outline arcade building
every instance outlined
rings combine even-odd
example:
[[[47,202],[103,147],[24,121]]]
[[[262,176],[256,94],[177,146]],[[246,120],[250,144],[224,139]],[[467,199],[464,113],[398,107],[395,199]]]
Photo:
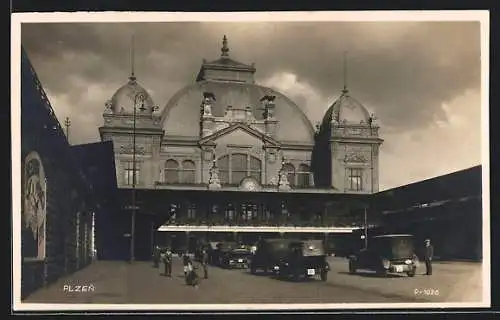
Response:
[[[212,62],[204,59],[193,82],[177,92],[161,107],[155,104],[152,96],[141,86],[133,68],[127,82],[113,94],[105,104],[102,126],[98,129],[103,142],[112,141],[120,205],[114,220],[114,247],[125,248],[122,254],[133,259],[150,259],[154,244],[171,245],[174,250],[190,250],[199,238],[208,241],[225,239],[252,243],[260,237],[312,237],[324,239],[333,246],[355,230],[376,222],[366,220],[371,195],[379,190],[379,148],[383,141],[378,135],[379,127],[365,107],[353,97],[347,87],[343,88],[318,125],[314,126],[301,108],[285,95],[273,89],[257,84],[255,80],[256,66],[239,62],[231,57],[227,39],[224,35],[220,57]]]

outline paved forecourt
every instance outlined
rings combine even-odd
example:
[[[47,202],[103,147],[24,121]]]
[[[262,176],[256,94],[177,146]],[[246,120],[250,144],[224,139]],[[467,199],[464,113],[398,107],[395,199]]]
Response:
[[[172,278],[165,277],[160,274],[161,270],[152,267],[152,262],[137,262],[130,264],[125,262],[97,261],[88,267],[76,273],[34,293],[24,301],[28,303],[89,303],[114,304],[119,303],[136,304],[214,304],[287,303],[363,303],[446,302],[477,302],[481,300],[481,265],[477,263],[435,263],[433,276],[424,276],[422,267],[414,278],[403,276],[391,276],[381,278],[364,271],[354,275],[347,274],[347,260],[340,258],[329,258],[332,269],[328,281],[323,282],[319,280],[296,282],[279,280],[265,275],[252,275],[246,270],[228,270],[209,266],[209,278],[201,281],[199,287],[195,288],[185,285],[181,260],[174,258]]]

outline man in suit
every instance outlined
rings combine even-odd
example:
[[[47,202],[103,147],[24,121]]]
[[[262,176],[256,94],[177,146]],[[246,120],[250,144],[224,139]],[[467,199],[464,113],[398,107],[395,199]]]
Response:
[[[169,250],[171,249],[167,249],[163,256],[164,270],[164,276],[171,277],[172,267],[172,252]]]
[[[208,261],[209,259],[208,254],[206,249],[203,249],[202,254],[202,260],[201,262],[203,267],[204,275],[204,279],[207,279],[208,277]]]
[[[430,239],[426,239],[425,242],[425,246],[424,255],[426,270],[426,275],[432,275],[432,267],[433,251],[433,247],[430,241]]]

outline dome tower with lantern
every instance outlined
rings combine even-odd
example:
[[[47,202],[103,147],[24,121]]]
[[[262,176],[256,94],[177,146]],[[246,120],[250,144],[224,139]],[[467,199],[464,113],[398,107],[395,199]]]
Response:
[[[148,158],[154,158],[158,155],[163,133],[161,125],[161,117],[158,112],[158,109],[148,91],[138,83],[134,68],[134,40],[132,36],[131,57],[131,72],[127,82],[117,90],[105,104],[103,115],[104,123],[99,129],[100,135],[102,141],[113,141],[115,150],[115,159],[117,171],[117,179],[121,183],[128,184],[127,180],[130,180],[126,173],[124,178],[118,173],[123,171],[127,172],[127,168],[122,168],[132,156],[134,147],[133,142],[135,135],[135,154],[138,159],[137,166],[141,166],[142,161]],[[140,185],[142,181],[147,181],[148,177],[144,177],[136,183]]]
[[[365,106],[351,96],[346,83],[346,69],[344,61],[344,87],[340,96],[327,110],[320,125],[317,127],[315,147],[312,164],[314,168],[320,168],[324,170],[316,170],[315,181],[317,186],[328,188],[333,188],[342,192],[376,193],[379,188],[379,147],[383,142],[378,133],[379,129],[374,115],[369,113]]]

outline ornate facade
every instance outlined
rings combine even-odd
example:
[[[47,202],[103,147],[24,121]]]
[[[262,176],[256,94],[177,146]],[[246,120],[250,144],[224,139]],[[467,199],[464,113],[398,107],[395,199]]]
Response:
[[[274,190],[280,185],[287,190],[314,189],[327,189],[331,192],[350,193],[370,193],[378,191],[378,146],[383,142],[378,137],[378,128],[367,110],[344,90],[341,96],[328,110],[320,127],[316,131],[300,107],[280,92],[256,84],[254,77],[256,69],[254,64],[246,65],[230,58],[226,37],[224,37],[221,58],[210,62],[204,60],[194,83],[178,91],[163,108],[158,108],[149,94],[138,82],[134,74],[130,76],[129,81],[115,93],[105,106],[104,123],[100,130],[102,140],[114,142],[118,185],[125,188],[131,186],[133,174],[134,132],[135,136],[136,188],[174,188],[178,186],[209,186],[216,170],[217,185],[227,189],[251,185],[253,189]]]
[[[251,232],[263,232],[263,227],[279,227],[282,235],[288,232],[312,232],[321,237],[327,233],[344,233],[361,226],[363,222],[353,202],[367,208],[370,194],[378,189],[378,147],[382,141],[378,136],[378,128],[365,108],[348,95],[347,89],[327,112],[322,125],[316,130],[300,107],[282,93],[255,83],[256,64],[245,64],[230,58],[227,38],[224,37],[220,58],[213,61],[203,60],[195,81],[175,93],[163,107],[159,108],[132,72],[127,83],[117,90],[105,104],[104,123],[99,129],[102,141],[112,141],[114,146],[117,184],[121,190],[124,208],[137,207],[139,214],[132,212],[133,227],[142,229],[143,234],[136,237],[135,246],[153,245],[154,240],[149,240],[152,230],[171,231],[174,238],[176,231],[198,233],[197,237],[205,237],[205,231],[217,234],[214,228],[222,228],[233,237],[249,236]],[[150,250],[144,250],[143,257],[149,258]],[[148,222],[146,215],[153,217],[154,222]]]

